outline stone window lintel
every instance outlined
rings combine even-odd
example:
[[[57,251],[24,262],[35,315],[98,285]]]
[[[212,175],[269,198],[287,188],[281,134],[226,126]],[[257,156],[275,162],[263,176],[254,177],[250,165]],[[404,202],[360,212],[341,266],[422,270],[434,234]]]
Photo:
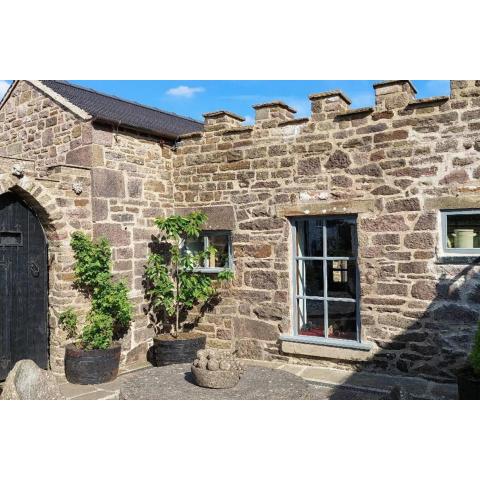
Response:
[[[374,212],[375,210],[375,200],[355,200],[330,202],[300,203],[293,205],[285,205],[276,207],[278,217],[283,217],[313,215],[335,215],[356,214]]]

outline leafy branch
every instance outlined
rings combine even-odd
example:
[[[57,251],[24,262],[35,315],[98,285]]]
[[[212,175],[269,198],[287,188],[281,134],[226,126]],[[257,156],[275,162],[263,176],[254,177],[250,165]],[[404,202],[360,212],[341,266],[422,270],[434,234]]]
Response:
[[[71,246],[74,252],[75,263],[74,270],[76,288],[84,292],[91,301],[91,309],[79,338],[82,349],[106,349],[110,347],[115,336],[120,334],[129,326],[132,316],[132,307],[128,297],[128,289],[123,281],[113,281],[111,272],[111,248],[109,242],[103,238],[96,242],[91,240],[82,232],[72,233]],[[67,333],[67,338],[77,338],[78,318],[73,309],[69,308],[59,316],[59,323]]]
[[[227,269],[218,273],[217,280],[212,279],[211,275],[197,270],[217,251],[213,246],[209,246],[206,250],[195,253],[187,251],[184,247],[187,239],[197,239],[201,233],[201,227],[207,221],[207,216],[200,212],[193,212],[184,216],[174,215],[169,217],[156,219],[155,223],[159,230],[159,240],[167,243],[169,255],[161,255],[157,253],[150,254],[147,263],[145,273],[148,283],[146,294],[149,299],[154,310],[164,309],[173,325],[173,335],[177,337],[180,330],[180,317],[182,313],[191,309],[198,303],[204,303],[217,294],[216,286],[220,282],[228,281],[233,278],[233,272]]]

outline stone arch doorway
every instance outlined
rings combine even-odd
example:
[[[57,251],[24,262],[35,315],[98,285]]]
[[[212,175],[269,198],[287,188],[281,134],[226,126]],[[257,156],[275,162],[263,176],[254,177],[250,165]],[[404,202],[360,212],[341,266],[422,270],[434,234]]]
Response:
[[[13,190],[0,195],[0,380],[3,380],[17,361],[26,358],[32,359],[42,368],[48,368],[48,266],[47,239],[40,220],[34,211]]]

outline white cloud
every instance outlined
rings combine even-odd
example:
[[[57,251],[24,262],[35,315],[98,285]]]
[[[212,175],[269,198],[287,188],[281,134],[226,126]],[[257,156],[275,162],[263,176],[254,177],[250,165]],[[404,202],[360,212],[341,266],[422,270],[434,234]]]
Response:
[[[245,121],[244,123],[248,125],[251,124],[255,123],[255,118],[249,115],[246,115],[245,117]]]
[[[173,96],[175,97],[192,98],[195,94],[204,92],[206,88],[200,87],[190,87],[182,85],[179,86],[168,90],[166,91],[167,95]]]
[[[1,100],[7,91],[10,85],[10,83],[4,80],[0,80],[0,98]]]

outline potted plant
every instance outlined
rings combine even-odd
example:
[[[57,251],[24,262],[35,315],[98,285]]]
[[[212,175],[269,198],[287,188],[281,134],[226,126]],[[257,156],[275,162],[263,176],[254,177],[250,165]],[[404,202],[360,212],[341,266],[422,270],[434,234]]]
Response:
[[[467,365],[457,374],[457,378],[459,399],[464,400],[480,400],[480,323],[476,333],[472,351],[469,357]]]
[[[212,246],[205,250],[196,251],[186,247],[188,241],[198,239],[201,233],[201,228],[208,216],[200,212],[193,212],[184,216],[175,215],[164,218],[158,218],[154,221],[160,232],[158,239],[164,250],[163,254],[152,252],[149,256],[145,270],[146,284],[146,294],[153,312],[153,323],[156,333],[153,346],[150,350],[150,362],[157,366],[179,363],[191,363],[195,359],[197,351],[205,348],[207,337],[203,334],[189,331],[185,321],[188,311],[201,303],[206,304],[216,296],[218,283],[232,278],[233,274],[230,270],[226,269],[214,274],[203,272],[200,268],[210,256],[215,255],[216,249]]]
[[[83,232],[76,232],[72,235],[71,246],[74,252],[75,263],[74,267],[75,287],[84,293],[91,301],[91,308],[87,316],[86,321],[79,334],[78,329],[78,315],[71,307],[60,315],[59,322],[67,334],[67,338],[75,340],[66,346],[65,355],[65,375],[69,382],[79,384],[95,384],[109,382],[116,378],[119,368],[121,346],[118,340],[127,332],[132,316],[132,308],[129,300],[127,286],[121,281],[113,281],[111,271],[111,250],[109,242],[104,238],[96,242],[90,240]]]

